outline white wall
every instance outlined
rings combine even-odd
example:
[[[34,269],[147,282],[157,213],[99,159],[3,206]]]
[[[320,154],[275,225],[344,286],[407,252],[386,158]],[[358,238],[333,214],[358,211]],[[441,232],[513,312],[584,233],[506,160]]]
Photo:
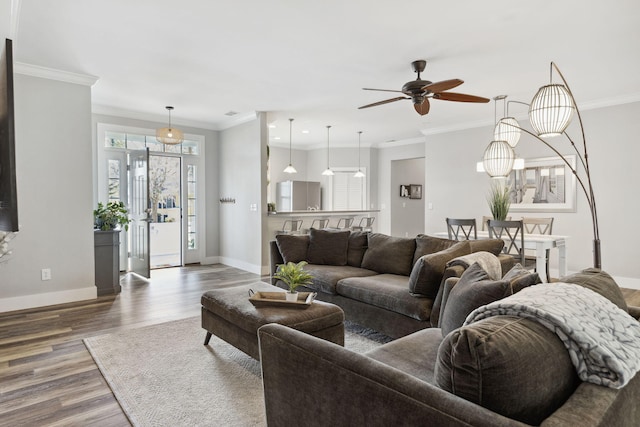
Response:
[[[93,217],[91,123],[91,87],[15,74],[16,142],[17,184],[20,232],[10,244],[13,252],[7,263],[0,264],[0,312],[92,298],[96,298],[93,251]],[[51,281],[41,281],[42,268],[51,268]]]
[[[262,224],[266,219],[266,128],[264,114],[259,114],[258,119],[220,132],[220,147],[218,165],[220,188],[220,197],[234,198],[236,203],[219,204],[220,216],[219,230],[220,236],[220,260],[225,264],[259,274],[267,263],[263,259],[263,248],[268,245],[264,240]]]

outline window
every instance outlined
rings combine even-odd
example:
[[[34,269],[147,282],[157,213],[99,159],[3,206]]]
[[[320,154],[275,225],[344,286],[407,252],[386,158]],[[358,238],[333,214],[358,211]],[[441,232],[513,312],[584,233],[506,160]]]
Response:
[[[120,201],[121,188],[120,167],[120,160],[114,159],[108,159],[108,201]]]
[[[199,141],[193,140],[185,139],[182,144],[174,145],[163,144],[157,141],[154,135],[149,135],[123,132],[105,131],[105,147],[138,150],[148,148],[150,152],[159,152],[190,155],[200,155],[200,150]]]
[[[188,235],[187,248],[191,250],[193,249],[197,249],[197,212],[196,206],[197,198],[197,189],[196,185],[197,169],[197,165],[187,165],[187,233]]]
[[[342,171],[335,170],[332,179],[333,210],[366,210],[365,195],[366,182],[364,178],[356,178],[353,176],[356,170]]]

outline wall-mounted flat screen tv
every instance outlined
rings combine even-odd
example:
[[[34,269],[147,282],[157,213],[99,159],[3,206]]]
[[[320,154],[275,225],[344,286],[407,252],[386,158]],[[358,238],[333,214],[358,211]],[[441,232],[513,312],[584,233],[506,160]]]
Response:
[[[0,231],[8,231],[13,232],[18,231],[18,219],[16,177],[15,146],[14,107],[12,40],[6,39],[4,48],[0,60]]]

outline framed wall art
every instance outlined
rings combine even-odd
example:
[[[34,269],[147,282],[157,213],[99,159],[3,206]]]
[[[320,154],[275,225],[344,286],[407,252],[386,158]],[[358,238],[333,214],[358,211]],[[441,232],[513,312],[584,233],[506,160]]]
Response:
[[[422,199],[422,185],[418,185],[412,184],[409,187],[409,198],[412,199]]]
[[[511,204],[510,211],[543,212],[576,212],[576,189],[577,181],[569,166],[559,157],[525,159],[523,170],[513,170],[507,179],[506,184],[510,191]],[[576,165],[576,155],[566,155],[565,158],[575,171]]]

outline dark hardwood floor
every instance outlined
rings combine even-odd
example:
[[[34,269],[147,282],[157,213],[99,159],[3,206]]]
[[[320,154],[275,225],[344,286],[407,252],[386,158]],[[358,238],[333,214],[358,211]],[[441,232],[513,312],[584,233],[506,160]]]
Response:
[[[260,276],[219,264],[214,265],[154,270],[148,282],[130,274],[121,277],[122,293],[116,296],[106,296],[93,300],[0,314],[0,426],[126,426],[130,425],[83,343],[82,338],[200,315],[200,295],[210,289],[260,281]]]
[[[151,281],[144,281],[133,275],[124,275],[121,280],[122,292],[116,296],[106,296],[93,300],[0,314],[0,426],[126,426],[130,425],[83,343],[82,338],[200,315],[200,296],[205,290],[259,281],[260,276],[219,264],[215,265],[153,270]],[[623,289],[623,293],[630,305],[640,305],[640,291]]]

